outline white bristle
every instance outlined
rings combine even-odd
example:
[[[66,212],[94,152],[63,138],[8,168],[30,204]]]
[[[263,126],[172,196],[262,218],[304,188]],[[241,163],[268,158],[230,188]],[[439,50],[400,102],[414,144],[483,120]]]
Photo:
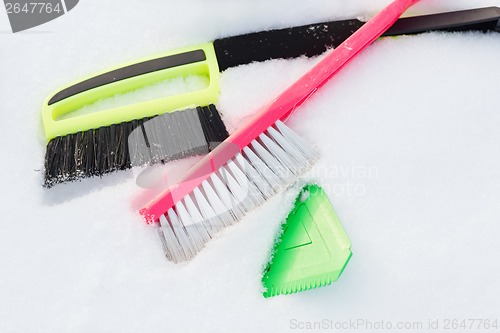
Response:
[[[276,142],[289,154],[291,158],[295,160],[295,162],[302,164],[306,164],[309,162],[308,161],[299,149],[295,148],[291,142],[285,137],[275,129],[271,126],[268,130],[268,132],[269,136]]]
[[[208,181],[202,181],[202,186],[208,200],[211,206],[214,211],[216,216],[218,216],[223,223],[224,223],[224,227],[232,224],[235,220],[229,212],[225,206]]]
[[[208,225],[207,227],[207,222],[202,215],[199,209],[193,201],[190,195],[187,195],[187,196],[183,198],[187,210],[191,217],[191,219],[194,223],[196,225],[202,228],[206,231],[210,238],[213,236],[209,227]]]
[[[299,176],[309,169],[319,156],[317,152],[306,144],[301,138],[279,120],[256,140],[221,167],[190,194],[186,196],[167,212],[168,217],[161,216],[160,221],[167,257],[171,260],[177,262],[189,260],[201,250],[206,242],[222,229],[241,219],[247,213],[276,193],[283,189]]]
[[[288,152],[284,151],[281,147],[267,136],[268,135],[261,134],[259,137],[266,149],[271,152],[273,156],[274,156],[279,160],[282,165],[286,166],[287,169],[296,176],[300,175],[300,165],[293,161],[293,160],[288,154]],[[295,150],[294,146],[290,146],[288,150]]]
[[[220,218],[216,213],[198,187],[196,187],[193,192],[194,193],[194,197],[198,205],[198,207],[204,219],[205,225],[208,226],[210,235],[213,235],[224,227],[224,225]]]
[[[165,239],[164,245],[165,247],[167,258],[175,262],[178,262],[187,260],[184,251],[183,247],[178,241],[177,237],[176,237],[173,229],[163,214],[160,219],[161,230]]]
[[[251,142],[251,146],[256,155],[260,156],[259,157],[280,180],[280,183],[284,186],[290,182],[291,174],[287,166],[282,164],[265,148],[258,142],[255,140]]]
[[[262,194],[253,182],[249,177],[249,173],[247,173],[247,170],[242,171],[239,166],[234,163],[234,161],[229,161],[227,165],[230,171],[233,175],[242,188],[246,190],[248,196],[252,201],[254,206],[258,206],[262,204],[265,200]]]
[[[199,251],[189,237],[186,232],[186,231],[179,220],[177,215],[171,207],[168,212],[168,217],[170,224],[179,243],[184,251],[185,256],[188,260],[194,257],[197,252]]]
[[[227,186],[232,195],[233,194],[236,201],[235,204],[240,206],[243,212],[245,213],[250,211],[254,208],[254,204],[248,194],[249,194],[248,188],[245,188],[240,185],[227,169],[227,165],[218,169],[221,175],[221,179]]]
[[[234,220],[238,220],[242,218],[244,214],[238,205],[236,205],[236,201],[231,193],[225,184],[221,180],[219,176],[215,172],[210,178],[214,187],[215,192],[216,192],[223,203],[225,207],[233,217]]]
[[[257,171],[265,178],[268,183],[272,187],[274,194],[284,185],[284,182],[256,155],[249,147],[244,147],[243,151],[247,159],[252,166],[254,166]]]
[[[210,239],[210,236],[201,222],[197,223],[198,224],[193,223],[191,216],[186,209],[181,200],[175,205],[175,209],[180,220],[186,230],[186,233],[189,235],[192,242],[196,247],[199,251],[203,248],[205,243]]]
[[[275,193],[270,185],[256,169],[243,157],[241,153],[238,153],[235,159],[238,164],[245,172],[248,176],[254,183],[264,197],[265,200],[270,197]]]
[[[303,141],[303,139],[281,121],[276,121],[275,126],[283,135],[286,138],[299,150],[301,151],[304,156],[309,156],[308,161],[309,165],[312,165],[319,157],[319,153],[313,149],[310,145]]]

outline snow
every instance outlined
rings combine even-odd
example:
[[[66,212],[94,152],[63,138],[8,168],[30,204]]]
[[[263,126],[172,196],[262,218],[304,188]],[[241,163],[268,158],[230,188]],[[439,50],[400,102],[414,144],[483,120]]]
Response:
[[[299,294],[268,299],[262,298],[260,278],[281,220],[285,217],[298,190],[297,186],[274,198],[213,241],[191,263],[176,265],[165,260],[155,229],[142,224],[136,209],[152,194],[136,185],[135,170],[46,190],[41,187],[45,145],[40,116],[41,103],[52,91],[86,75],[154,54],[234,34],[338,18],[368,17],[390,1],[349,0],[201,1],[166,2],[158,1],[83,1],[67,15],[27,32],[12,35],[5,12],[0,9],[0,109],[3,113],[0,174],[4,175],[1,194],[0,255],[0,332],[228,332],[287,332],[293,319],[301,322],[323,320],[421,321],[426,325],[430,319],[498,318],[500,230],[499,91],[500,34],[469,33],[453,34],[436,33],[376,41],[290,118],[287,124],[322,152],[322,159],[302,181],[316,180],[325,188],[353,244],[353,257],[339,281],[331,286]],[[231,131],[318,60],[299,59],[248,65],[226,71],[221,77],[221,96],[217,105]],[[416,14],[500,4],[499,0],[423,0],[409,12]]]

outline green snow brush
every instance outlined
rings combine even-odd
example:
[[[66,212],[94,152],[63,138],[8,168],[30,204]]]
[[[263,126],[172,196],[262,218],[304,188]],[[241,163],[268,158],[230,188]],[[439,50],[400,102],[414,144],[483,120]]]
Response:
[[[272,257],[266,267],[262,281],[266,290],[263,294],[266,298],[277,295],[294,293],[328,285],[337,280],[342,273],[352,255],[350,241],[331,205],[327,196],[321,187],[317,185],[307,185],[302,190],[296,200],[293,208],[282,227],[282,232],[275,243]]]

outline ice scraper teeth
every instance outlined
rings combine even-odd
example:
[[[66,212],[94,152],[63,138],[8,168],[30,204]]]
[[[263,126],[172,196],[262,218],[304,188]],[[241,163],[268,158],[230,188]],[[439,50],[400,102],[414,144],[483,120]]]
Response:
[[[181,181],[158,196],[142,209],[141,213],[145,220],[151,223],[160,223],[163,236],[167,258],[175,262],[189,260],[199,252],[207,241],[223,228],[234,223],[275,193],[281,190],[306,171],[318,157],[317,153],[305,143],[290,129],[283,122],[288,116],[360,51],[373,42],[397,20],[407,8],[419,0],[395,0],[346,40],[342,45],[331,51],[315,66],[260,111],[246,124],[234,133],[191,169]]]

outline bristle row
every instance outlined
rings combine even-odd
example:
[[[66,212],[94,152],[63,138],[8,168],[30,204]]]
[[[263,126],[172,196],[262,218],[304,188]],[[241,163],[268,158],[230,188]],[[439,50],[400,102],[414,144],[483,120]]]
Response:
[[[190,260],[204,247],[205,243],[226,227],[236,223],[246,214],[286,187],[312,166],[319,156],[315,150],[310,147],[290,129],[278,121],[239,153],[188,195],[182,199],[172,208],[167,211],[160,219],[161,230],[167,258],[175,262]]]
[[[58,183],[102,175],[119,170],[125,170],[135,166],[151,165],[187,157],[205,154],[214,148],[229,135],[214,105],[209,106],[169,113],[154,117],[141,119],[54,138],[48,143],[45,159],[45,186],[49,188]]]
[[[213,103],[207,107],[197,107],[198,114],[205,136],[206,141],[208,145],[209,150],[213,150],[218,144],[222,142],[228,137],[228,133],[219,113]]]

